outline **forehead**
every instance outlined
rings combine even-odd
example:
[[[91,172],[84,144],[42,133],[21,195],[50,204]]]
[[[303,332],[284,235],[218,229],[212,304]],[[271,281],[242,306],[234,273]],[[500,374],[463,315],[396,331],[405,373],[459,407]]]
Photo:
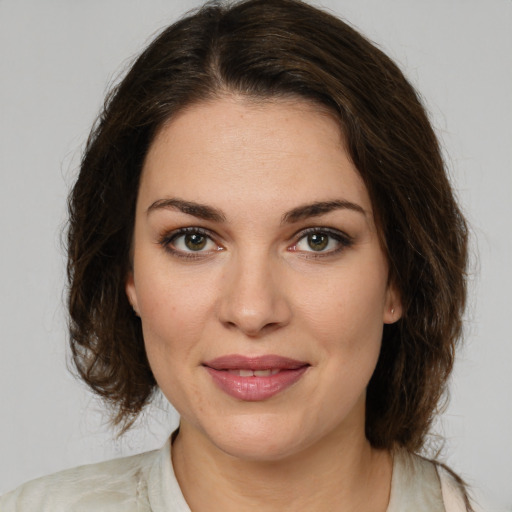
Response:
[[[371,205],[365,185],[347,153],[339,124],[333,116],[304,100],[291,99],[274,101],[256,102],[237,97],[225,97],[189,107],[170,120],[159,132],[150,148],[143,167],[139,197],[146,201],[154,201],[165,195],[212,203],[230,203],[240,198],[243,205],[257,207],[259,202],[277,202],[284,208],[291,208],[298,202],[320,201],[341,198],[359,203],[367,211],[371,211]]]

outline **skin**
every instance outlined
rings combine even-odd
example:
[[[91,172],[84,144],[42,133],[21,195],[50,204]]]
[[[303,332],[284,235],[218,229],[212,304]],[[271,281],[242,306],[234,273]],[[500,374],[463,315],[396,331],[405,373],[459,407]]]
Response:
[[[143,167],[137,204],[133,248],[133,271],[127,276],[126,293],[141,319],[149,362],[160,388],[181,415],[180,431],[173,445],[173,465],[185,498],[194,512],[205,510],[385,510],[388,502],[391,476],[391,455],[372,449],[364,435],[366,388],[375,367],[380,349],[383,325],[398,320],[401,310],[399,297],[388,281],[388,266],[377,234],[368,191],[345,150],[338,123],[319,108],[299,99],[257,102],[234,96],[228,96],[184,109],[161,129],[151,146]],[[306,362],[310,365],[299,381],[277,395],[260,402],[237,400],[217,387],[202,363],[229,353],[253,357],[272,353]],[[326,212],[310,211],[291,219],[289,213],[309,203],[351,203]],[[196,210],[168,203],[174,199],[206,205],[224,217],[206,219]],[[198,250],[179,230],[196,227],[196,239],[205,244]],[[312,244],[303,230],[312,228],[325,246]]]

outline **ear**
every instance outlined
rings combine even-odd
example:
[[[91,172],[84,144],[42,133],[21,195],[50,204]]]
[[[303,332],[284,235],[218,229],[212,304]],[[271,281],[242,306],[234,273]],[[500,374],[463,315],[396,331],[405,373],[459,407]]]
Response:
[[[139,311],[136,291],[135,287],[133,271],[129,271],[126,278],[125,285],[125,291],[128,299],[136,315],[140,317]]]
[[[403,310],[401,298],[400,294],[396,287],[393,283],[389,283],[386,293],[386,297],[385,306],[383,317],[383,322],[386,324],[390,324],[394,323],[399,320],[402,316]]]

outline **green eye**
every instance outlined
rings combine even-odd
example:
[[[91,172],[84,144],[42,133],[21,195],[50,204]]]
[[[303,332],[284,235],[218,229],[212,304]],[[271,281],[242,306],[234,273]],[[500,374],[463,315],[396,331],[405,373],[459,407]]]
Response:
[[[198,233],[194,233],[190,234],[186,234],[184,237],[184,243],[187,248],[192,251],[199,251],[203,249],[206,245],[208,240],[206,236]]]
[[[198,228],[185,228],[173,233],[169,236],[164,236],[160,243],[167,250],[176,255],[185,254],[198,256],[202,256],[221,249],[221,248],[212,238],[208,233],[204,232]]]
[[[300,252],[304,254],[308,253],[312,256],[327,256],[336,254],[351,246],[353,242],[351,237],[340,231],[329,228],[311,228],[302,232],[297,241],[290,249],[295,252]]]
[[[329,236],[324,233],[312,233],[307,236],[307,243],[310,248],[314,251],[322,251],[328,246],[329,242]]]

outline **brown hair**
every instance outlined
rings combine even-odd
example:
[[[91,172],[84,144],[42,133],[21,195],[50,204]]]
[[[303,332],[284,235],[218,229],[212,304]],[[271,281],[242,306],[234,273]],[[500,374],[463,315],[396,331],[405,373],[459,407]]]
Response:
[[[113,406],[114,422],[126,429],[150,399],[157,386],[145,354],[140,319],[134,315],[126,297],[124,283],[130,267],[129,256],[139,178],[146,153],[159,127],[185,106],[231,92],[259,99],[299,96],[327,108],[338,117],[351,157],[368,188],[382,242],[390,264],[390,278],[400,291],[404,316],[395,324],[385,326],[381,354],[367,392],[366,436],[374,447],[402,446],[414,452],[422,446],[453,365],[455,346],[460,335],[466,291],[465,284],[467,230],[446,175],[438,143],[418,96],[395,64],[364,37],[341,20],[297,0],[247,0],[229,5],[209,4],[164,30],[144,51],[109,97],[88,141],[78,179],[69,197],[68,265],[71,348],[76,369],[87,384]]]

